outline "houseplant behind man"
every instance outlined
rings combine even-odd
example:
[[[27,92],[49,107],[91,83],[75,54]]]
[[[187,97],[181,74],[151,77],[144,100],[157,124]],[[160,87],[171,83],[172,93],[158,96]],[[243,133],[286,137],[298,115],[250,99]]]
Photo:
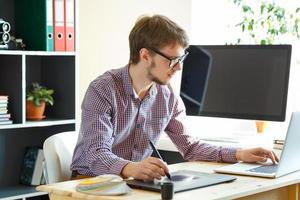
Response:
[[[45,110],[45,105],[49,105],[53,106],[54,102],[53,97],[54,90],[52,89],[48,89],[44,87],[37,83],[32,83],[32,84],[28,91],[27,90],[26,99],[26,119],[33,120],[41,120],[46,117],[43,115]]]

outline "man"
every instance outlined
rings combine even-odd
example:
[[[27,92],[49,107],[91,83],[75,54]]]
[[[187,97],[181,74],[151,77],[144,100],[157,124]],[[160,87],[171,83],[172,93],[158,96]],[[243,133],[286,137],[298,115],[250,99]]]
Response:
[[[169,172],[167,166],[160,158],[150,157],[152,151],[149,141],[156,143],[162,133],[166,132],[185,160],[200,160],[224,162],[235,162],[239,161],[252,162],[264,162],[269,158],[274,162],[279,160],[271,151],[260,148],[245,149],[227,148],[207,144],[195,139],[188,135],[183,121],[185,117],[185,108],[179,96],[174,93],[169,83],[173,75],[182,68],[182,63],[188,53],[184,50],[188,47],[188,38],[184,30],[165,16],[155,15],[151,17],[145,16],[137,21],[129,36],[130,54],[129,64],[122,68],[109,71],[100,76],[91,83],[87,91],[82,104],[82,119],[81,128],[71,167],[74,176],[94,176],[102,174],[118,174],[125,178],[130,177],[146,181],[160,178]]]

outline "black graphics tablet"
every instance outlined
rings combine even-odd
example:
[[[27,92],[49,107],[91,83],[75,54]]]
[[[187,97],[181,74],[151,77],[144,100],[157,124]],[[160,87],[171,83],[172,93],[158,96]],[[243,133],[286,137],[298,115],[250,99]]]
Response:
[[[188,170],[180,170],[169,174],[172,176],[172,181],[174,185],[174,192],[180,192],[198,188],[205,187],[217,184],[234,181],[237,177],[226,175],[200,172]],[[147,182],[136,180],[127,180],[127,185],[128,185],[133,188],[148,190],[160,192],[161,188],[161,182],[157,182],[153,181],[151,182]]]

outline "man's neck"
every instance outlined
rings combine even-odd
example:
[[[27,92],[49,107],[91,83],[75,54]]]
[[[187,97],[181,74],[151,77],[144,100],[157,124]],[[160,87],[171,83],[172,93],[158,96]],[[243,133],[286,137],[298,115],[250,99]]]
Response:
[[[131,79],[133,87],[135,91],[141,100],[143,100],[146,95],[153,84],[153,82],[147,78],[146,69],[142,66],[130,64],[129,67],[129,75]]]

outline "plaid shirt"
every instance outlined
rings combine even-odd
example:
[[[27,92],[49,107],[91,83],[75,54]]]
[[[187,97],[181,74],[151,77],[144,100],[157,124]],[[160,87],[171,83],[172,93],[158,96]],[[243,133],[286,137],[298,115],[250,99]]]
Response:
[[[134,91],[129,75],[128,65],[122,68],[109,71],[100,76],[89,85],[82,104],[82,120],[80,132],[77,144],[75,149],[71,166],[71,170],[77,170],[80,174],[85,175],[94,176],[102,174],[120,174],[122,169],[127,163],[140,161],[151,155],[152,151],[149,140],[156,143],[163,132],[166,132],[179,151],[186,160],[198,160],[232,162],[236,162],[236,148],[226,148],[212,145],[200,142],[199,140],[188,135],[184,123],[186,117],[183,103],[179,96],[175,95],[170,85],[165,85],[153,84],[145,98],[141,101]]]

